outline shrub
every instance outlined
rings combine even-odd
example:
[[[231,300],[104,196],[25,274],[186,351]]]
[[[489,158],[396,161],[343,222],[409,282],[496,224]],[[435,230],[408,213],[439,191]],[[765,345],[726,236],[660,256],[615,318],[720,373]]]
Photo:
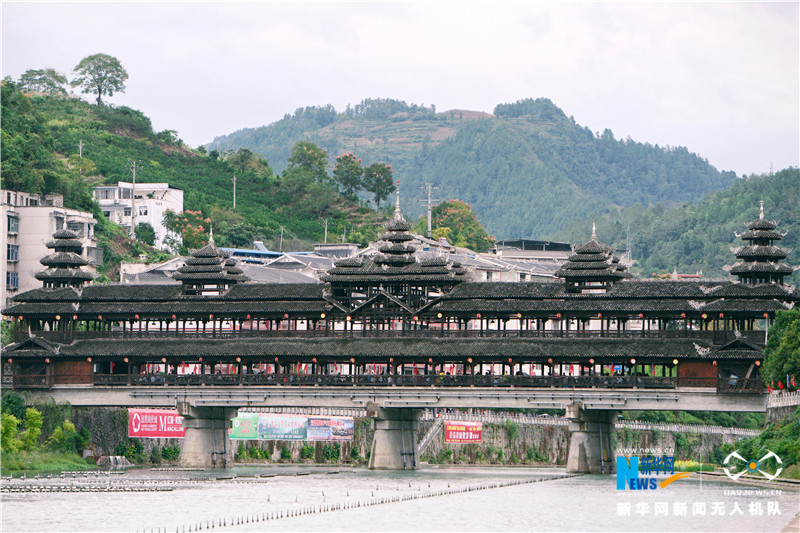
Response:
[[[154,446],[151,451],[150,456],[150,462],[154,464],[160,464],[162,460],[162,453],[161,448],[157,447],[159,446]]]
[[[351,449],[350,454],[350,459],[357,462],[362,460],[358,447],[354,445]]]
[[[341,447],[339,443],[336,442],[332,443],[323,445],[323,456],[326,461],[338,461],[340,457],[341,451]]]
[[[527,460],[531,462],[540,462],[544,463],[548,462],[547,457],[541,452],[535,448],[531,447],[527,449],[526,454]]]
[[[520,431],[519,424],[513,421],[514,420],[507,419],[505,425],[507,436],[510,443],[519,437]]]
[[[162,457],[165,461],[172,462],[176,461],[180,455],[180,449],[177,445],[175,446],[165,445],[162,449]]]
[[[300,453],[300,458],[304,460],[307,459],[313,459],[315,450],[314,446],[306,444],[302,446]]]
[[[77,446],[78,434],[73,423],[69,420],[65,420],[62,425],[56,428],[46,443],[47,447],[53,450],[66,452],[73,451],[77,451]]]
[[[281,460],[292,460],[291,451],[288,446],[284,445],[282,446],[280,456]]]

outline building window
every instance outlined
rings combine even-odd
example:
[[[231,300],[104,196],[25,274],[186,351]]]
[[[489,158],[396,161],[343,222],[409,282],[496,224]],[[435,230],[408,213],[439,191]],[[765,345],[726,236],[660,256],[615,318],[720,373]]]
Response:
[[[8,234],[14,233],[18,233],[19,229],[19,219],[15,216],[9,215],[7,216],[8,230]]]
[[[525,281],[526,279],[526,274],[522,273],[520,273],[519,277],[520,281]]]
[[[131,215],[131,209],[130,207],[126,207],[123,212],[123,216],[128,217],[132,216]]]
[[[18,245],[7,244],[7,261],[12,262],[17,262],[19,259],[19,249]]]
[[[7,271],[6,276],[6,286],[7,290],[16,290],[19,286],[18,273],[16,272]]]
[[[491,271],[487,271],[486,274],[486,280],[488,281],[492,280],[492,273]]]
[[[131,197],[131,190],[129,189],[120,189],[120,198],[123,199],[130,199]]]
[[[74,231],[80,238],[84,237],[84,224],[80,222],[68,222],[67,226],[69,230]]]
[[[139,216],[146,216],[148,213],[148,207],[146,206],[139,206],[138,208],[138,212]]]
[[[63,229],[64,225],[64,219],[61,217],[55,217],[55,221],[56,231]]]
[[[99,266],[103,264],[103,249],[96,247],[87,247],[86,250],[87,254],[87,258],[90,264],[94,266]]]

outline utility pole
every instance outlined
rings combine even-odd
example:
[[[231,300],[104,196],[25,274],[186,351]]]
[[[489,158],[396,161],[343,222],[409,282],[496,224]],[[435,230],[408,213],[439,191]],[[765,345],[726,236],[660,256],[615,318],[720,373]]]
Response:
[[[236,207],[236,177],[234,173],[233,178],[233,208],[235,211]]]
[[[329,219],[325,218],[324,223],[324,243],[327,244],[328,228],[328,220]]]
[[[432,239],[432,224],[431,217],[432,207],[438,203],[441,199],[432,199],[432,191],[441,189],[437,186],[435,186],[429,182],[424,186],[418,187],[423,190],[427,190],[427,199],[418,200],[426,206],[427,210],[427,237]]]
[[[130,234],[131,238],[135,237],[135,219],[136,215],[135,208],[135,196],[136,174],[136,167],[137,161],[133,160],[129,162],[133,177],[131,193],[131,223]]]
[[[82,155],[83,141],[79,139],[79,145],[78,143],[79,151],[79,157],[81,160],[79,164],[79,175],[82,179]]]
[[[627,249],[628,261],[632,263],[632,251],[631,247],[632,245],[631,241],[630,224],[627,227],[626,236],[627,244],[626,242]]]
[[[280,234],[280,241],[279,250],[282,254],[282,245],[283,239],[284,227],[282,226],[280,226],[281,233]]]

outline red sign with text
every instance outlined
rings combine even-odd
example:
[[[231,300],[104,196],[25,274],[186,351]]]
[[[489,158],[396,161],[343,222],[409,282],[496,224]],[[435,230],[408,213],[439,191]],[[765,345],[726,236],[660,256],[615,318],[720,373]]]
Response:
[[[451,421],[444,420],[444,442],[447,444],[472,443],[482,443],[482,422],[473,422]]]
[[[185,434],[185,429],[183,426],[183,418],[177,414],[177,410],[143,409],[128,409],[129,416],[128,437],[156,438],[183,438]]]

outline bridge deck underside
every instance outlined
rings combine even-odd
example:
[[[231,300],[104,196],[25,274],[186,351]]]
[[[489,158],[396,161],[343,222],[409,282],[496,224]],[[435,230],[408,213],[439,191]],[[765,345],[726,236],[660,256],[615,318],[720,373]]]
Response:
[[[409,387],[344,389],[336,387],[241,387],[237,388],[193,387],[138,387],[134,388],[70,385],[55,387],[48,391],[31,391],[31,397],[51,398],[58,402],[67,401],[75,406],[166,407],[174,407],[177,401],[188,401],[197,406],[257,407],[323,407],[340,408],[363,407],[370,401],[382,407],[449,408],[562,409],[579,401],[587,410],[691,410],[741,412],[766,412],[766,394],[718,394],[714,388],[683,388],[658,390],[534,389],[463,388],[459,389]]]

